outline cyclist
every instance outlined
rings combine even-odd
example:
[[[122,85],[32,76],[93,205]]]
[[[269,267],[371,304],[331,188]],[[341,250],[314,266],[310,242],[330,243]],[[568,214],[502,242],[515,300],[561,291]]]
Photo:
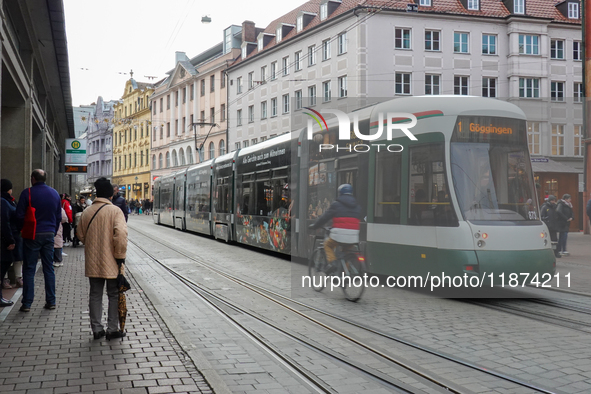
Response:
[[[335,249],[340,243],[344,249],[349,249],[351,245],[359,243],[359,228],[361,209],[353,195],[353,187],[349,184],[341,184],[338,189],[338,197],[330,206],[328,210],[313,224],[308,228],[313,229],[321,228],[327,222],[332,219],[333,221],[333,226],[330,232],[329,238],[325,240],[324,245],[327,261],[325,273],[329,274],[333,272],[337,269],[336,264],[332,264],[336,261]]]

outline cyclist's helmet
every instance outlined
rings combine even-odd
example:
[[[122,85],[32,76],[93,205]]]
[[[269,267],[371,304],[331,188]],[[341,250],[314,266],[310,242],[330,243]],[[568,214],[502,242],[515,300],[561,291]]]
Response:
[[[339,186],[338,191],[338,195],[340,196],[349,194],[350,195],[354,194],[353,193],[353,189],[351,185],[349,184],[343,184]]]

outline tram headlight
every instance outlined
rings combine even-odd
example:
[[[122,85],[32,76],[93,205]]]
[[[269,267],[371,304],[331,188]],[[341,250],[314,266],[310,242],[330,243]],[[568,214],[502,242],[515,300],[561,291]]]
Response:
[[[487,239],[488,238],[488,234],[487,233],[483,233],[482,236],[483,239]]]
[[[475,233],[474,235],[476,239],[480,238],[480,233]]]
[[[548,242],[548,240],[546,239],[544,239],[544,246],[547,246]]]
[[[485,246],[485,242],[483,240],[479,240],[477,243],[478,248],[479,247],[481,247]]]
[[[547,233],[545,232],[541,232],[540,235],[541,238],[545,238],[547,237]]]

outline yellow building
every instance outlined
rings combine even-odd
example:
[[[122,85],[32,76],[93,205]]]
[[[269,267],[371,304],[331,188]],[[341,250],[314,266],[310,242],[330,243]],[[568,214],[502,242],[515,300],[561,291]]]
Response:
[[[114,105],[115,123],[113,131],[113,177],[112,182],[120,186],[120,193],[127,199],[151,199],[149,155],[150,147],[150,132],[151,116],[149,107],[150,97],[154,90],[151,84],[138,82],[133,79],[133,72],[132,77],[126,83],[124,93],[118,104]]]

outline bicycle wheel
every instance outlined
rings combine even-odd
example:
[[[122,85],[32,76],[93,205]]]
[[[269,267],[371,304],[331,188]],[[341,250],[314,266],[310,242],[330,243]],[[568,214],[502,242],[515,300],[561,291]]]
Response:
[[[315,291],[319,292],[323,290],[325,286],[325,275],[324,271],[326,264],[326,258],[325,253],[323,248],[317,248],[313,253],[312,257],[309,261],[309,275],[311,279],[311,283],[312,287]]]
[[[358,256],[354,254],[348,254],[341,263],[343,266],[344,279],[342,284],[342,288],[345,295],[346,299],[352,302],[357,302],[361,297],[365,289],[364,276],[365,272],[365,268],[363,263],[359,261]]]

